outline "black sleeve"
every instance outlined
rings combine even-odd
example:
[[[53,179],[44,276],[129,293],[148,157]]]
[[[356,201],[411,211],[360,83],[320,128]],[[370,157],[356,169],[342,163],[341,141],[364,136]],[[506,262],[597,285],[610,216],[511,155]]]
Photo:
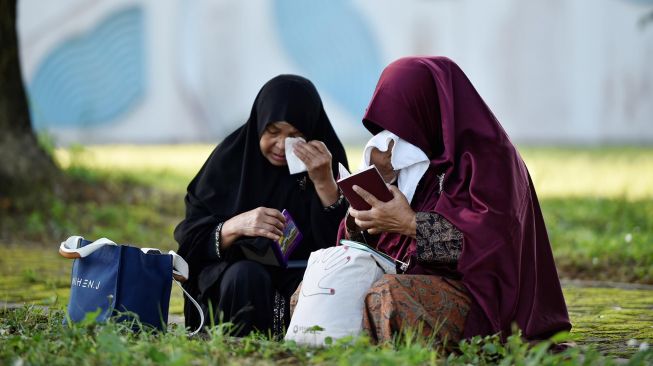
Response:
[[[311,228],[313,232],[314,241],[312,251],[324,248],[335,246],[339,224],[347,212],[349,206],[347,201],[341,196],[335,204],[325,208],[320,201],[316,193],[311,205]]]
[[[179,244],[179,248],[178,252],[188,263],[191,269],[203,267],[207,262],[215,261],[219,259],[215,248],[215,231],[219,223],[217,219],[212,216],[207,216],[203,217],[189,217],[183,220],[177,227],[174,234],[176,240]]]

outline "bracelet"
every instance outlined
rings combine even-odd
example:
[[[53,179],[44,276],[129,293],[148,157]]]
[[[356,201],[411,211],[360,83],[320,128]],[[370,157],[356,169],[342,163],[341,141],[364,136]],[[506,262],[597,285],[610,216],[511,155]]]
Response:
[[[325,212],[329,212],[333,211],[341,206],[345,200],[345,198],[343,194],[341,192],[337,200],[332,204],[323,208]]]
[[[220,222],[217,226],[216,230],[215,231],[215,248],[218,259],[222,259],[222,257],[220,249],[220,244],[221,232],[224,222]]]

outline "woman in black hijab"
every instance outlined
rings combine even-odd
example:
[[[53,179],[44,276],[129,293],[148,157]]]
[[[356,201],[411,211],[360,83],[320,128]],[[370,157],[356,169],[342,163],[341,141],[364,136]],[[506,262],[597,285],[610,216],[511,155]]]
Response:
[[[247,122],[227,137],[213,152],[188,187],[185,199],[187,217],[176,227],[174,235],[179,245],[179,253],[190,265],[190,279],[183,285],[191,295],[199,299],[206,313],[211,303],[216,320],[236,324],[235,335],[242,336],[254,330],[279,332],[288,322],[287,300],[302,279],[304,269],[273,267],[246,259],[240,248],[244,245],[258,247],[272,246],[282,233],[285,219],[280,210],[287,209],[304,237],[289,260],[306,260],[312,251],[334,245],[339,223],[347,211],[346,201],[339,194],[335,181],[338,161],[347,167],[345,152],[329,121],[316,88],[308,79],[293,75],[280,75],[267,82],[257,96]],[[290,175],[285,157],[285,137],[303,137],[308,142],[295,144],[294,152],[306,165],[308,172]],[[187,327],[199,327],[199,317],[190,303],[186,301],[184,311]]]

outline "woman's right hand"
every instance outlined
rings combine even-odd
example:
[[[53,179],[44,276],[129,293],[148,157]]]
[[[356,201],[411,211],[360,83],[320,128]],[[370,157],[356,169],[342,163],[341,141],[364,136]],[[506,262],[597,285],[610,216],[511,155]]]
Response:
[[[285,222],[285,217],[277,209],[262,207],[261,207],[239,214],[224,222],[221,232],[221,249],[228,249],[236,240],[242,236],[257,237],[264,237],[274,240],[278,240],[283,233]]]

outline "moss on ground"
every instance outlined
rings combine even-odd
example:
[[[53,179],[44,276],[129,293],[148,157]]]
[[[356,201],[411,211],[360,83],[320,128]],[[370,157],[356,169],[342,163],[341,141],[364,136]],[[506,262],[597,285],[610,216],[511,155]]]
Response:
[[[653,290],[609,288],[587,288],[575,286],[568,286],[564,288],[564,292],[573,326],[571,334],[578,343],[585,344],[595,344],[603,353],[627,357],[635,351],[640,343],[645,342],[652,345],[653,337]]]

